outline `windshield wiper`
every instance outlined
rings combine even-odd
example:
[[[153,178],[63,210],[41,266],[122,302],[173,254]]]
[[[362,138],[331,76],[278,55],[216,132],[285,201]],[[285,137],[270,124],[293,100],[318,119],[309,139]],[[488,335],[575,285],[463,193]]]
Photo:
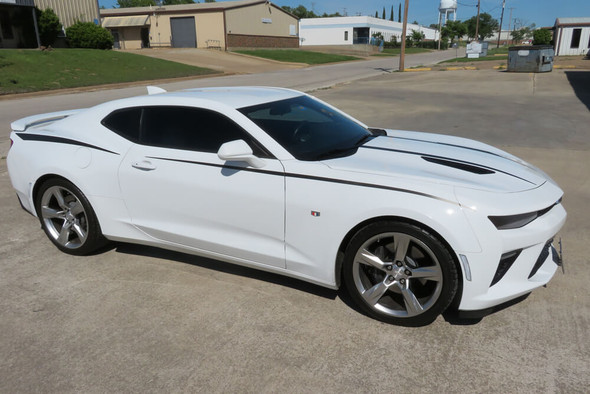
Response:
[[[345,153],[350,152],[352,155],[352,153],[356,153],[356,151],[358,147],[354,146],[350,147],[342,148],[335,148],[322,153],[316,156],[315,155],[315,160],[328,159],[347,156]]]

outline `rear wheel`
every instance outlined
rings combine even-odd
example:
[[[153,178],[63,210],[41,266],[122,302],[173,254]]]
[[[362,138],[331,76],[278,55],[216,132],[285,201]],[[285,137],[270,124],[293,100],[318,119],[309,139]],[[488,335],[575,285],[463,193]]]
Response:
[[[344,283],[352,299],[368,315],[385,322],[406,326],[420,326],[429,324],[450,305],[455,295],[458,285],[457,269],[451,256],[445,246],[435,237],[420,227],[404,223],[384,221],[369,225],[360,230],[352,239],[346,251],[343,268]]]
[[[93,252],[107,242],[102,235],[98,221],[94,212],[87,199],[81,191],[69,181],[59,178],[54,178],[44,182],[37,193],[36,208],[42,227],[49,239],[63,252],[75,255],[84,255]]]

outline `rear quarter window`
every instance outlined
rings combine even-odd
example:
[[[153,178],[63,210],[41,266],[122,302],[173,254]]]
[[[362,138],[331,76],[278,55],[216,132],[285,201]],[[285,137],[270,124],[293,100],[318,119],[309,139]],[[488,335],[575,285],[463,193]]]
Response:
[[[139,107],[134,108],[128,108],[117,110],[109,114],[102,120],[101,124],[112,131],[129,140],[138,143],[140,136],[140,125],[142,109]]]

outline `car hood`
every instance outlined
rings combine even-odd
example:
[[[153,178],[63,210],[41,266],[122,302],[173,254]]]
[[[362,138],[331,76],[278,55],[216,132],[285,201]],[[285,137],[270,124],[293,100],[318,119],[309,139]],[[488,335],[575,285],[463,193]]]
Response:
[[[434,134],[387,130],[387,135],[374,138],[359,148],[356,153],[350,156],[330,160],[323,162],[334,170],[373,174],[371,175],[394,177],[398,180],[409,178],[413,181],[428,182],[495,192],[515,192],[533,189],[550,180],[544,173],[531,165],[507,153],[488,145],[467,139]]]

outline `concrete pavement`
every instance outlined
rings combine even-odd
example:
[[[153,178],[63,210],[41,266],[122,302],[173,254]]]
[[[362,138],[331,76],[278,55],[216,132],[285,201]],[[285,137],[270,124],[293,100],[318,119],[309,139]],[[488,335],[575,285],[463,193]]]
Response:
[[[371,125],[447,133],[479,139],[509,150],[545,170],[566,192],[564,204],[570,216],[562,232],[567,275],[557,274],[546,288],[537,289],[527,300],[473,324],[439,318],[430,326],[415,329],[391,326],[369,319],[350,308],[344,295],[298,281],[193,256],[122,244],[95,256],[75,257],[62,254],[44,236],[36,219],[22,211],[9,184],[5,160],[0,161],[0,350],[0,392],[244,392],[251,393],[284,391],[305,393],[390,392],[471,392],[502,393],[525,392],[585,392],[590,383],[590,345],[587,338],[590,325],[588,250],[590,215],[586,207],[590,197],[590,137],[587,126],[590,122],[590,73],[511,74],[493,71],[452,72],[421,74],[384,74],[314,92],[316,96],[345,110]],[[95,92],[73,95],[83,104],[98,99]],[[40,113],[34,99],[20,103]]]

